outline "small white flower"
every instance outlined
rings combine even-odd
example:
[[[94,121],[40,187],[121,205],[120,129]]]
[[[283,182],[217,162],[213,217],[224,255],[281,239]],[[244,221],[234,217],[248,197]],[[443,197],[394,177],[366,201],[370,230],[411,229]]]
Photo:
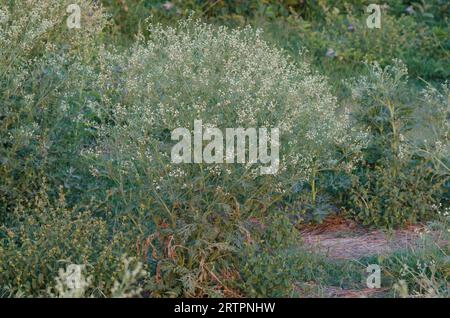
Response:
[[[337,56],[337,54],[332,48],[328,48],[325,55],[330,58],[333,58]]]
[[[175,5],[171,2],[168,1],[163,4],[163,8],[168,11],[172,9],[174,6]]]
[[[412,6],[408,6],[405,10],[406,13],[410,14],[414,14],[415,12],[414,8]]]

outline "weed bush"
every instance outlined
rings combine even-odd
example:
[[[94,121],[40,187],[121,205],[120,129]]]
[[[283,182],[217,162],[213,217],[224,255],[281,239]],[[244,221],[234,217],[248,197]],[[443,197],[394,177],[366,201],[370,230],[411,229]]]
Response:
[[[96,41],[104,21],[101,11],[92,11],[90,18],[83,21],[86,25],[93,24],[85,33],[70,33],[65,26],[65,9],[70,2],[48,0],[37,3],[33,1],[1,3],[0,44],[2,48],[0,62],[0,97],[2,101],[0,135],[1,140],[0,197],[0,285],[2,295],[17,296],[46,296],[48,288],[54,286],[58,270],[71,263],[85,265],[94,285],[86,290],[86,295],[109,295],[122,265],[120,258],[125,250],[105,221],[83,207],[68,206],[58,186],[68,181],[66,189],[72,186],[66,176],[73,173],[79,146],[89,139],[89,135],[78,132],[83,123],[76,119],[80,112],[87,113],[84,91],[88,91],[93,67],[87,63],[95,52]],[[91,8],[88,0],[79,4],[85,9]]]
[[[448,15],[450,8],[445,0],[419,1],[410,1],[396,0],[382,5],[382,28],[371,30],[366,25],[367,14],[366,7],[372,2],[364,0],[343,1],[294,1],[290,0],[276,1],[217,1],[213,3],[195,0],[155,1],[116,1],[104,0],[105,7],[117,17],[116,23],[120,37],[132,38],[139,30],[143,30],[144,21],[151,16],[153,20],[171,24],[192,14],[209,22],[222,25],[239,26],[250,24],[265,29],[268,39],[290,50],[295,57],[300,49],[306,48],[313,54],[314,62],[322,72],[335,76],[350,74],[356,70],[363,71],[363,61],[377,61],[383,66],[388,65],[392,59],[399,58],[405,62],[412,75],[428,79],[448,79],[449,49],[448,35],[449,31]],[[335,58],[326,55],[329,48],[336,54]]]
[[[414,96],[415,100],[420,100],[424,103],[418,107],[408,94],[405,77],[407,73],[406,67],[400,61],[395,61],[393,65],[383,69],[377,64],[370,66],[369,75],[362,78],[354,84],[354,100],[359,102],[355,115],[369,129],[370,135],[369,145],[364,152],[364,159],[359,167],[359,173],[354,174],[354,189],[352,197],[357,218],[365,223],[380,226],[395,226],[410,222],[426,221],[435,218],[435,207],[443,203],[447,204],[445,193],[448,180],[448,112],[448,87],[444,86],[441,92],[431,87],[422,92],[422,98]],[[429,113],[426,117],[419,113]],[[425,104],[427,111],[423,110]]]
[[[51,183],[56,177],[56,165],[61,164],[68,168],[67,160],[73,158],[74,144],[83,142],[84,135],[74,133],[80,123],[73,119],[77,117],[79,112],[83,112],[85,103],[81,94],[89,85],[89,76],[83,77],[93,71],[92,67],[84,62],[96,53],[94,47],[98,38],[101,27],[104,23],[101,11],[94,11],[90,18],[82,22],[92,26],[83,34],[67,31],[64,20],[66,7],[69,2],[55,1],[43,1],[38,4],[32,1],[17,4],[13,1],[1,7],[0,42],[2,49],[0,53],[0,94],[2,102],[0,132],[1,147],[0,151],[2,164],[0,170],[2,182],[0,189],[0,220],[7,218],[7,213],[13,209],[15,200],[33,197],[35,191],[39,189],[41,180],[45,176]],[[88,0],[80,5],[84,8],[90,8]]]
[[[0,291],[1,295],[18,296],[46,296],[50,294],[64,296],[94,296],[98,297],[124,294],[136,287],[137,279],[141,277],[136,273],[128,282],[126,288],[120,285],[123,273],[127,271],[120,259],[120,255],[125,255],[124,244],[125,240],[118,235],[111,238],[106,221],[93,215],[91,211],[85,210],[78,207],[68,207],[62,189],[56,202],[48,198],[45,184],[31,201],[25,202],[17,206],[8,224],[0,226],[0,235],[2,242],[0,249],[0,278],[1,286]],[[59,286],[55,280],[58,272],[71,264],[79,264],[85,267],[85,275],[89,278],[82,290],[67,287],[64,280],[59,281]],[[133,266],[136,262],[136,258],[127,260]],[[69,292],[78,292],[78,295],[70,295]]]
[[[261,245],[250,231],[248,235],[245,224],[251,218],[262,221],[269,220],[283,197],[298,180],[314,181],[316,172],[326,168],[336,169],[340,167],[338,148],[357,153],[363,134],[351,129],[347,114],[338,112],[335,98],[329,93],[326,80],[310,71],[307,62],[295,66],[281,51],[269,47],[261,38],[258,31],[217,28],[188,20],[175,28],[151,27],[150,40],[136,43],[131,50],[122,53],[105,51],[100,60],[99,91],[104,93],[95,108],[99,110],[101,123],[89,122],[99,135],[97,144],[83,150],[83,154],[100,179],[105,179],[123,192],[118,199],[124,210],[137,208],[127,206],[132,202],[139,207],[146,220],[151,213],[154,225],[167,224],[170,235],[142,229],[143,233],[163,242],[179,245],[169,262],[157,262],[155,270],[158,275],[163,275],[164,288],[177,295],[212,294],[210,283],[224,280],[219,274],[214,274],[207,264],[228,254],[232,255],[230,269],[217,260],[214,264],[218,272],[248,267],[237,263],[236,252],[251,240],[257,246],[245,251],[260,251],[261,258],[273,248],[267,239]],[[240,165],[172,164],[170,160],[170,131],[178,127],[192,128],[195,119],[202,119],[205,126],[225,127],[280,127],[280,140],[285,145],[280,155],[282,165],[276,175],[261,176],[255,166]],[[273,223],[268,227],[274,232],[282,232],[289,222]],[[136,216],[138,225],[147,223],[140,216]],[[275,267],[282,258],[272,257]],[[279,272],[281,279],[287,280],[287,273]],[[184,284],[177,289],[172,285],[180,281]],[[248,260],[248,255],[240,260]]]

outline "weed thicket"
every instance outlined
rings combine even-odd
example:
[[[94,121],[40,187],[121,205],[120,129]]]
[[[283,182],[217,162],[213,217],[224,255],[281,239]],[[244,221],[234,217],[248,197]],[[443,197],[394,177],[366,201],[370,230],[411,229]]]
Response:
[[[41,1],[1,1],[0,24],[0,295],[13,297],[50,296],[104,297],[148,294],[153,297],[200,296],[295,296],[296,282],[313,279],[342,284],[335,276],[356,264],[334,265],[299,249],[301,239],[294,225],[302,221],[322,221],[336,206],[367,225],[392,228],[411,222],[445,220],[448,195],[448,85],[416,89],[406,79],[406,66],[391,57],[401,57],[413,70],[412,74],[434,79],[446,78],[445,60],[445,15],[439,16],[445,5],[437,1],[412,17],[399,13],[400,1],[393,5],[392,14],[402,18],[385,17],[385,29],[366,42],[362,25],[353,20],[351,6],[332,10],[326,2],[276,5],[269,1],[262,7],[251,1],[233,7],[225,0],[212,7],[201,7],[205,19],[230,25],[246,22],[263,27],[288,25],[293,30],[302,30],[302,40],[288,32],[285,39],[250,28],[232,28],[202,23],[192,18],[172,23],[175,17],[184,17],[190,9],[200,9],[199,1],[173,2],[173,9],[158,2],[134,1],[104,1],[105,8],[93,7],[90,1],[79,1],[83,14],[82,29],[68,30],[66,23],[68,1],[45,0]],[[276,175],[260,175],[255,167],[241,164],[171,164],[171,131],[179,126],[191,129],[196,118],[213,127],[280,127],[280,169]],[[430,295],[443,295],[448,275],[440,264],[431,275],[425,269],[424,283],[435,287]],[[69,264],[83,265],[81,288],[74,290],[66,282]],[[333,47],[338,53],[335,58],[321,56],[323,48],[346,43],[355,50]],[[343,11],[357,28],[355,32],[329,26],[344,20]],[[383,42],[395,27],[406,31],[392,37],[394,48],[388,53]],[[321,71],[335,78],[343,68],[350,74],[348,83],[330,81]],[[408,37],[420,25],[420,45],[408,43]],[[153,20],[144,22],[142,5],[155,14]],[[429,64],[423,64],[426,49],[434,52]],[[413,280],[409,275],[410,290],[423,292]],[[299,42],[311,52],[298,55]],[[362,66],[362,59],[381,61]],[[114,13],[112,21],[106,18],[107,12]],[[432,19],[424,15],[431,12],[437,17]],[[118,25],[121,14],[127,19]],[[401,50],[401,43],[410,44]]]

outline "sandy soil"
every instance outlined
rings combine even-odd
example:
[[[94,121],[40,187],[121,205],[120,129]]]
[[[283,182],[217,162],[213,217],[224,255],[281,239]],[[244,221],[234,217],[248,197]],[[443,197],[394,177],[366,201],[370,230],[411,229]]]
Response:
[[[312,226],[310,225],[299,228],[302,235],[303,242],[307,249],[315,253],[323,254],[331,260],[357,260],[367,256],[380,255],[385,255],[414,246],[418,246],[420,237],[427,230],[422,226],[409,226],[403,229],[390,231],[372,230],[365,229],[354,222],[337,216],[327,218],[323,224]],[[302,297],[368,298],[385,297],[388,293],[387,288],[375,289],[361,289],[357,290],[349,289],[344,289],[332,286],[319,286],[313,282],[308,283],[302,283],[296,286],[297,290]],[[448,244],[448,242],[442,242],[438,236],[435,241],[441,244]],[[427,234],[435,235],[432,232]]]
[[[416,243],[425,229],[420,226],[410,226],[403,229],[386,232],[379,230],[368,230],[363,228],[351,221],[338,217],[331,217],[321,224],[316,226],[307,226],[300,229],[305,246],[312,251],[323,254],[332,259],[359,259],[366,256],[385,254],[389,254],[397,250],[407,249]]]

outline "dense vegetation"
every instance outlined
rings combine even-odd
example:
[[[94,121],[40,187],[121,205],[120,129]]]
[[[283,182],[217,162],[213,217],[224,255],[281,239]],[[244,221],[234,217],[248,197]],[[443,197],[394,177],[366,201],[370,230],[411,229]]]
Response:
[[[0,295],[10,297],[51,296],[118,297],[142,295],[151,297],[246,296],[300,296],[296,283],[314,281],[324,285],[359,286],[365,281],[365,265],[375,262],[370,257],[357,261],[331,262],[302,248],[298,225],[322,222],[327,216],[337,213],[372,228],[391,229],[419,223],[448,236],[449,200],[449,88],[450,43],[447,1],[390,1],[382,10],[382,29],[367,29],[365,7],[369,1],[228,1],[170,1],[104,0],[101,7],[96,1],[78,0],[82,12],[81,29],[66,28],[66,9],[72,0],[0,1]],[[175,127],[191,127],[198,118],[216,127],[280,127],[280,169],[276,175],[259,175],[251,165],[197,164],[173,165],[170,160],[171,132]],[[376,260],[389,270],[382,283],[397,295],[448,296],[448,254],[426,236],[421,247]],[[73,290],[64,284],[69,264],[83,264],[83,287]]]

